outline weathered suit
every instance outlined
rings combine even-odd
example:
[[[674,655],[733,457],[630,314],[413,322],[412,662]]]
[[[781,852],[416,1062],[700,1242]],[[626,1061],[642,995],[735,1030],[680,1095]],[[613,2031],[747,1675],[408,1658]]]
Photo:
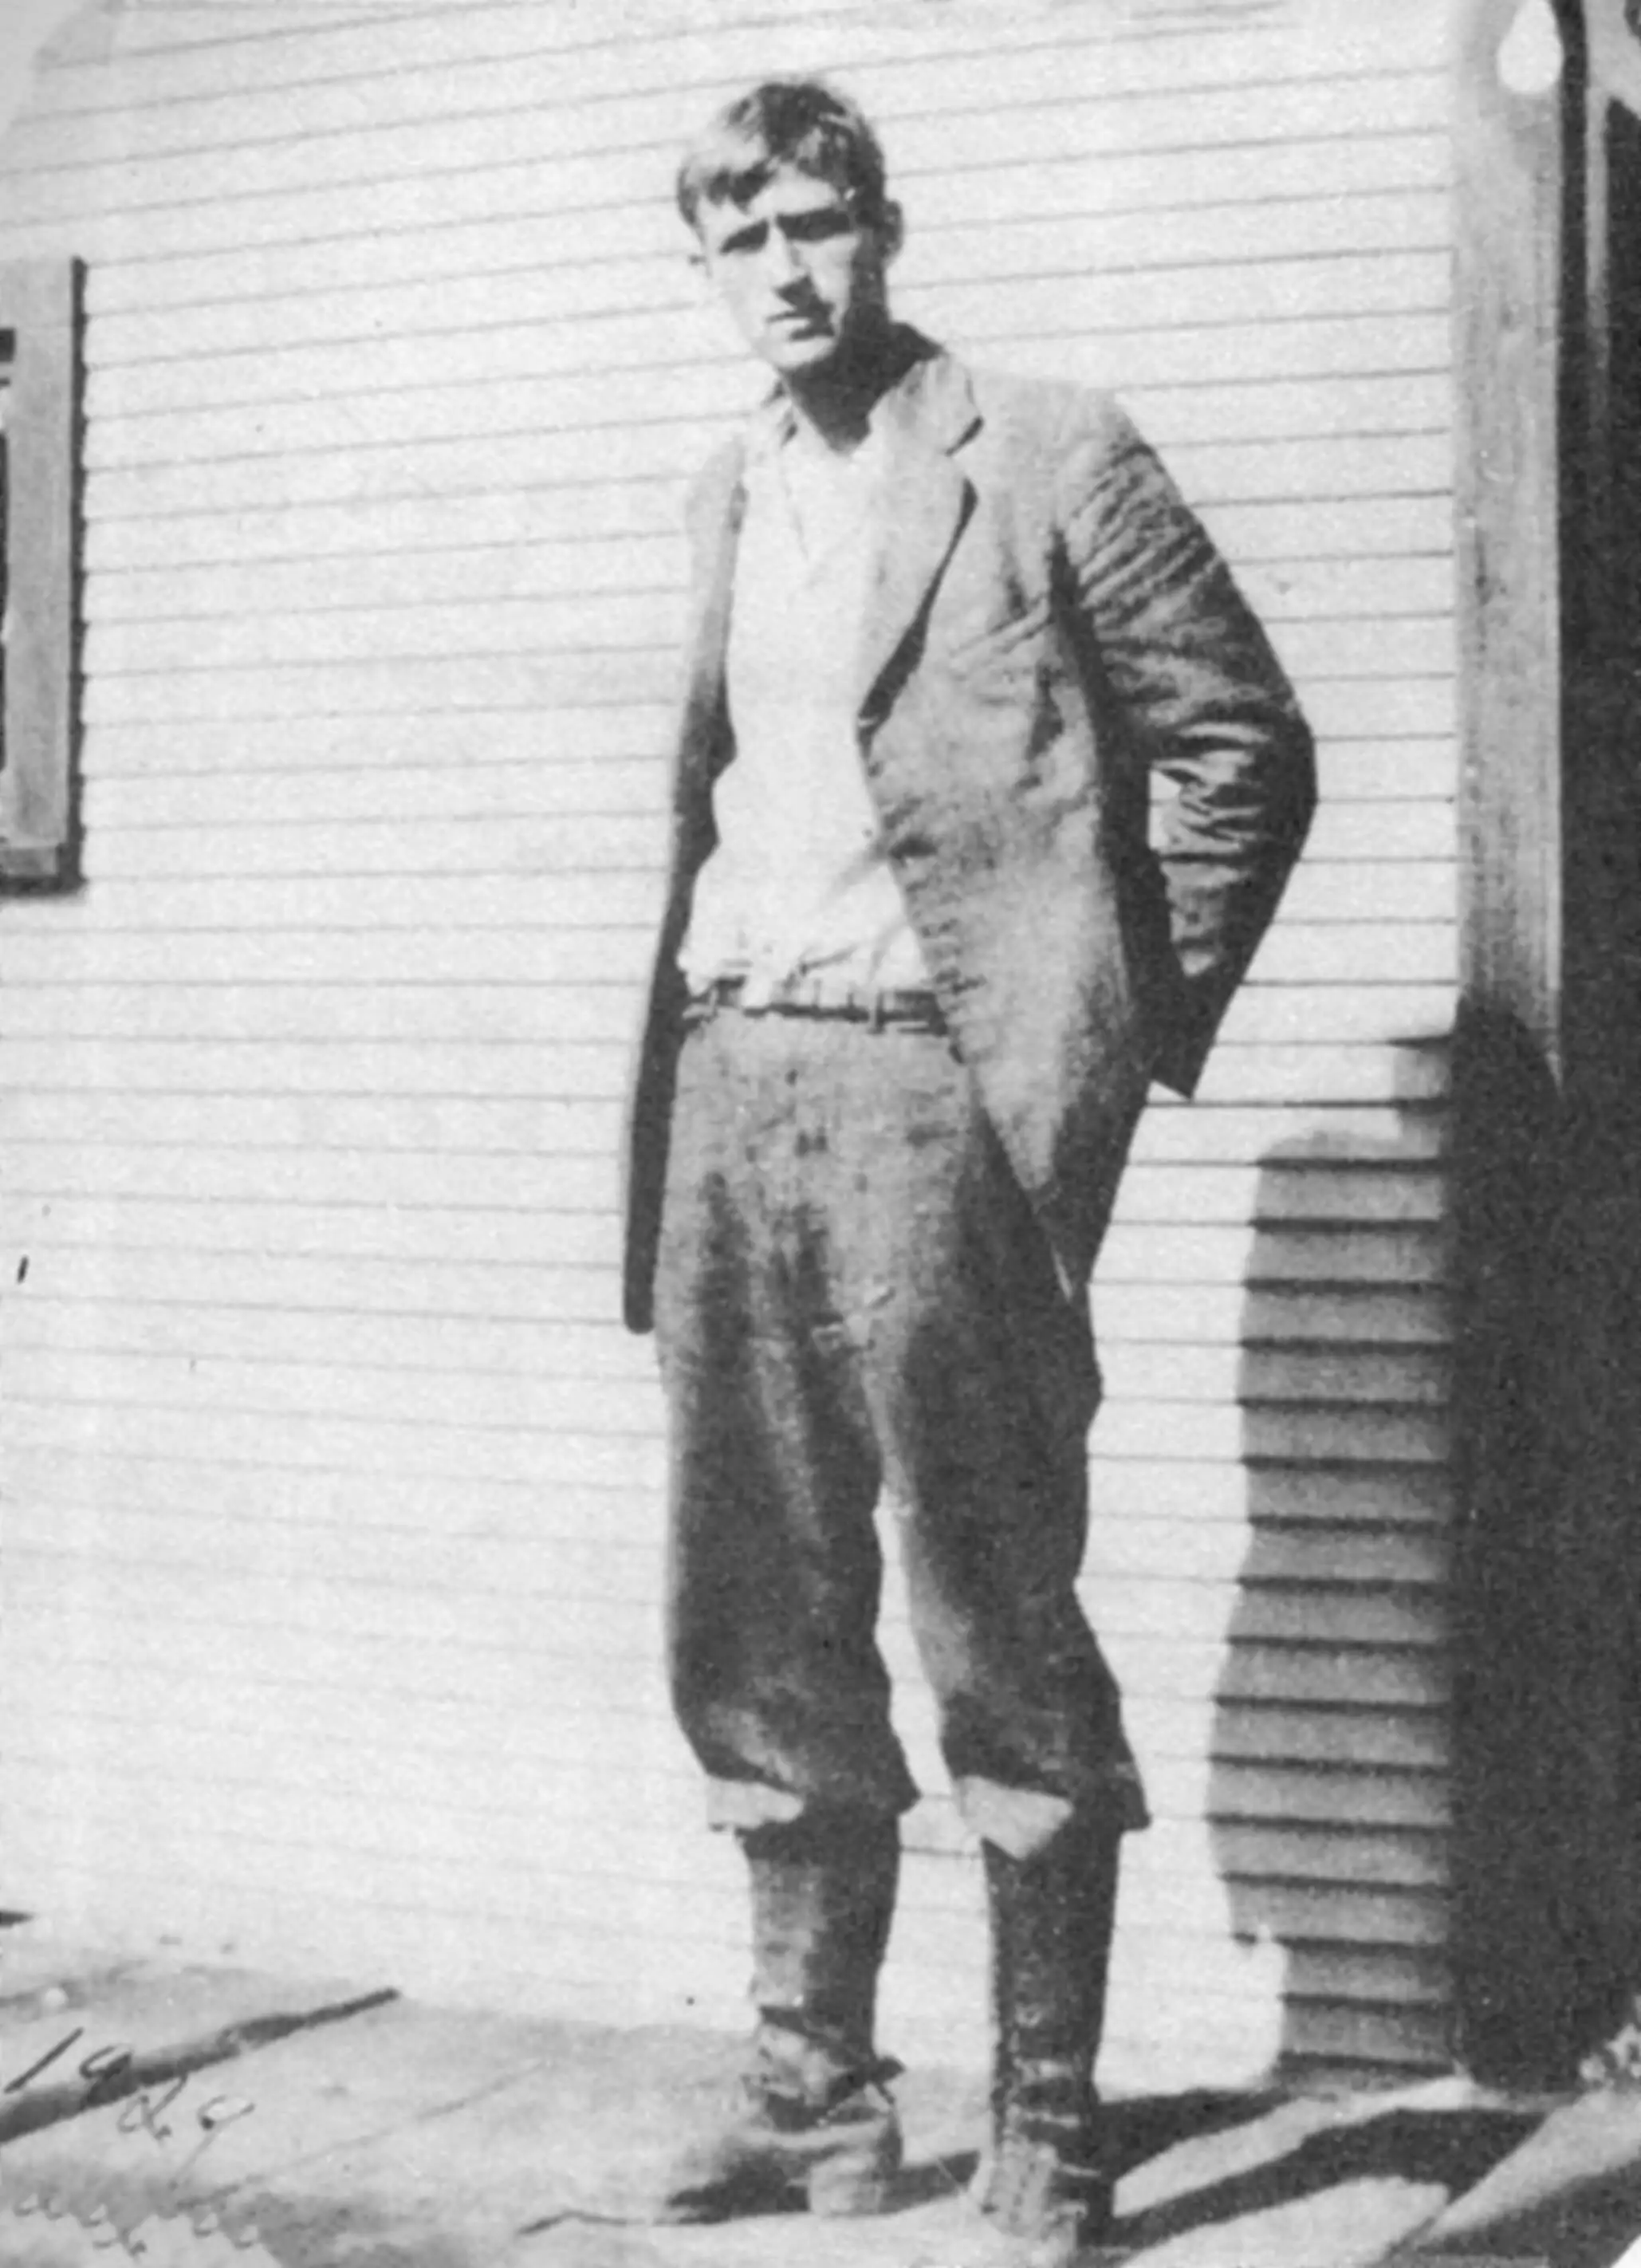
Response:
[[[888,442],[882,544],[858,664],[860,747],[888,853],[978,1116],[1067,1300],[1079,1307],[1150,1079],[1190,1093],[1221,1015],[1273,911],[1308,825],[1314,796],[1311,740],[1269,645],[1196,520],[1122,410],[1108,397],[1065,387],[975,374],[914,334],[898,334],[899,374],[879,409]],[[695,876],[713,844],[710,784],[734,753],[724,674],[744,464],[739,443],[713,460],[692,496],[695,594],[673,792],[671,875],[628,1133],[626,1315],[635,1330],[650,1327],[685,1000],[676,962]],[[1154,770],[1175,786],[1158,856],[1148,837]]]

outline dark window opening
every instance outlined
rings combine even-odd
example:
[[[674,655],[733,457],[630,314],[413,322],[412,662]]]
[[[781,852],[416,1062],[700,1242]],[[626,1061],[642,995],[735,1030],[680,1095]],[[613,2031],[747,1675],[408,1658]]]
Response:
[[[0,331],[0,767],[4,762],[5,675],[9,620],[9,477],[7,416],[11,367],[15,353],[15,334]]]
[[[80,389],[80,269],[71,261],[0,263],[0,887],[61,887],[75,878],[79,648]]]

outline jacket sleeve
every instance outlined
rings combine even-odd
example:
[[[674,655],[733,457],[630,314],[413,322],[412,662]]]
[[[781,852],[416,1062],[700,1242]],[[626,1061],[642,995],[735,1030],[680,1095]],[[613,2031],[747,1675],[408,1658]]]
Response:
[[[1084,397],[1077,431],[1061,455],[1060,527],[1103,699],[1130,740],[1177,790],[1164,809],[1157,849],[1166,893],[1176,984],[1161,1035],[1155,1076],[1185,1095],[1194,1091],[1218,1023],[1270,920],[1307,831],[1316,799],[1313,742],[1284,673],[1227,568],[1160,462],[1120,407],[1107,397]]]

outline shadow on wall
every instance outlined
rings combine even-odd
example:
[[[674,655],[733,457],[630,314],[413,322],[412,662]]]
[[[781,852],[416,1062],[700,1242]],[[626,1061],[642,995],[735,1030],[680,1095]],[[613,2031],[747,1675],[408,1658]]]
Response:
[[[1448,1043],[1440,1039],[1395,1045],[1397,1102],[1366,1117],[1345,1108],[1262,1159],[1242,1323],[1240,1388],[1247,1480],[1247,1536],[1214,1703],[1208,1801],[1211,1847],[1236,1943],[1262,1951],[1281,2012],[1275,2070],[1286,2079],[1371,2066],[1424,2069],[1446,2063],[1449,1705],[1447,1580],[1451,1554],[1449,1233],[1444,1204]]]
[[[1641,1248],[1641,1177],[1611,1125],[1576,1124],[1534,1047],[1511,1022],[1469,1010],[1452,1038],[1398,1044],[1399,1095],[1389,1137],[1320,1130],[1263,1158],[1240,1356],[1249,1529],[1214,1707],[1209,1797],[1211,1847],[1237,1944],[1266,1955],[1282,2007],[1277,2070],[1289,2078],[1374,2065],[1392,2073],[1462,2063],[1488,2079],[1564,2078],[1638,1982],[1636,1822],[1641,1816],[1641,1687],[1637,1638],[1641,1527],[1632,1498],[1641,1459],[1636,1251]]]

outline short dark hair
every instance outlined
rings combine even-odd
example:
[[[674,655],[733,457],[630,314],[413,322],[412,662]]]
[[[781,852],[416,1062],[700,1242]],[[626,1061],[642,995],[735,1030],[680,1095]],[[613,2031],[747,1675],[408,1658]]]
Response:
[[[833,186],[845,196],[857,219],[866,226],[880,225],[887,207],[886,165],[878,137],[857,102],[817,77],[793,77],[765,80],[721,109],[686,152],[677,175],[675,196],[686,224],[696,228],[703,202],[749,203],[783,163]]]

